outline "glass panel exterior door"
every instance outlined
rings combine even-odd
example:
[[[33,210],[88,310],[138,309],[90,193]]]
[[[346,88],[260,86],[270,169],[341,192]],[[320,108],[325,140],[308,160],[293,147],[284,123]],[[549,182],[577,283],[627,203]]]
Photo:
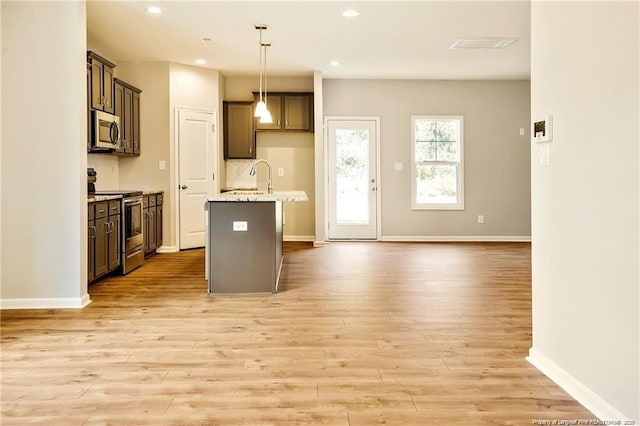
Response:
[[[329,138],[329,239],[377,239],[377,194],[376,121],[356,121],[328,120]]]

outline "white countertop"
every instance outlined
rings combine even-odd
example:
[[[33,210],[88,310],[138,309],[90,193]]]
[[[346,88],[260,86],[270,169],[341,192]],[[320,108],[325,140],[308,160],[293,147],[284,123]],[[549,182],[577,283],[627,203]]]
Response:
[[[267,191],[240,191],[234,191],[226,192],[216,196],[207,198],[207,201],[212,202],[272,202],[276,201],[289,202],[303,202],[308,201],[307,194],[303,191],[296,190],[288,191],[275,191],[271,194],[268,194]]]
[[[87,199],[89,203],[106,201],[120,199],[124,197],[121,195],[95,195],[93,196],[88,196]]]

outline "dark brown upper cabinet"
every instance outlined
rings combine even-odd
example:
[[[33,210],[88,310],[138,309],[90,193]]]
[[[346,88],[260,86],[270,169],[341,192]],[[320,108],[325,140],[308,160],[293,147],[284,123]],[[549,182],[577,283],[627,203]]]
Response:
[[[224,146],[224,159],[256,159],[255,144],[254,117],[254,102],[244,102],[224,101],[223,106],[224,134],[223,132]]]
[[[121,138],[120,148],[115,152],[120,155],[140,156],[140,96],[141,90],[117,78],[114,81],[114,92],[115,114],[120,118]]]
[[[267,96],[267,106],[272,116],[273,123],[259,123],[259,119],[255,118],[255,128],[259,131],[293,131],[314,132],[313,117],[313,93],[309,92],[270,92]],[[259,99],[259,93],[253,92],[256,104]]]
[[[114,69],[116,65],[106,59],[91,51],[87,52],[87,61],[90,66],[90,90],[91,108],[107,112],[113,114],[115,113],[113,80]]]

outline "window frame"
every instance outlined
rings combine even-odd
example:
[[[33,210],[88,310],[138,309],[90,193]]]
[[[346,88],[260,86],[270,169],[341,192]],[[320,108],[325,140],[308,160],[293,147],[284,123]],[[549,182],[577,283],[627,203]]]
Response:
[[[411,196],[411,206],[412,210],[464,210],[464,119],[462,115],[413,115],[411,118],[411,149],[412,157]],[[457,120],[459,123],[459,157],[458,161],[416,161],[416,122],[421,120],[436,121],[446,121]],[[457,182],[457,203],[453,204],[433,203],[417,203],[417,173],[418,165],[458,165]]]

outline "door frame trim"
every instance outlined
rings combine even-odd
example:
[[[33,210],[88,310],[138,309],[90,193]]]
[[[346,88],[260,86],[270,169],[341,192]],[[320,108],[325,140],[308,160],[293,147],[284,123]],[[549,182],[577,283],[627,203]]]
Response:
[[[172,170],[170,176],[170,196],[175,202],[173,203],[174,221],[174,238],[176,251],[180,251],[181,242],[180,235],[180,198],[178,189],[179,179],[179,161],[180,157],[179,152],[179,127],[180,111],[191,112],[198,112],[212,114],[215,128],[214,137],[213,139],[216,158],[213,165],[214,173],[218,176],[218,165],[219,159],[218,138],[219,126],[217,120],[217,110],[211,109],[176,105],[173,110],[174,114],[173,125],[173,149],[170,150],[170,153],[173,157],[169,163]],[[204,213],[204,205],[203,207],[203,215]]]
[[[380,134],[380,116],[324,116],[324,120],[323,124],[324,130],[324,156],[325,158],[323,176],[326,189],[325,194],[325,232],[329,241],[333,241],[329,237],[328,225],[330,220],[329,215],[329,199],[330,195],[328,177],[329,179],[329,152],[329,133],[328,131],[329,121],[371,121],[375,122],[376,134],[376,181],[377,185],[376,196],[376,236],[375,241],[379,241],[381,237],[381,225],[382,221],[381,206],[381,183],[380,150],[381,143]]]

